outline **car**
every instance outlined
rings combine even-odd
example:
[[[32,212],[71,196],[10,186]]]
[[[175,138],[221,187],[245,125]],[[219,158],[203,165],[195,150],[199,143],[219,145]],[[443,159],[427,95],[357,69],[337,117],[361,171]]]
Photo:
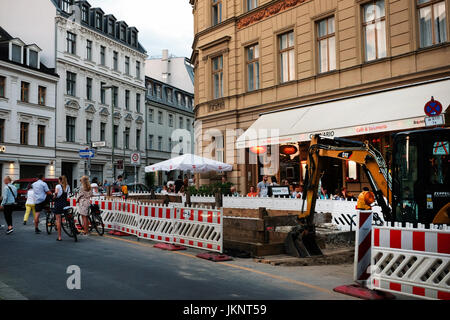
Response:
[[[25,207],[27,192],[28,185],[33,183],[37,181],[37,178],[30,178],[26,179],[22,179],[16,180],[12,183],[17,189],[18,193],[17,200],[17,208],[20,209],[24,209]],[[58,179],[44,179],[44,182],[46,182],[51,192],[54,193],[56,185],[58,184]]]
[[[131,193],[140,193],[144,192],[149,193],[150,191],[150,190],[146,185],[139,183],[136,184],[132,183],[131,184],[127,184],[128,192]]]

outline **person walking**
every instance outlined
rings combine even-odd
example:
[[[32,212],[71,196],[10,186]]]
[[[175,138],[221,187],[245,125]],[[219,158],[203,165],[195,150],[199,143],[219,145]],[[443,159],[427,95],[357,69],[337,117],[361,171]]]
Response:
[[[29,218],[30,212],[34,213],[33,214],[33,219],[34,219],[36,214],[35,205],[35,199],[33,187],[31,183],[28,185],[27,192],[27,198],[26,203],[25,205],[26,209],[24,217],[24,221],[23,224],[26,225]]]
[[[54,199],[54,212],[56,219],[56,225],[58,236],[57,241],[62,241],[61,232],[61,216],[64,212],[64,208],[69,205],[67,199],[70,192],[70,187],[68,184],[66,176],[60,176],[58,179],[58,184],[55,188]]]
[[[5,187],[3,193],[4,197],[1,203],[1,208],[3,209],[4,213],[5,220],[7,224],[7,229],[6,234],[9,235],[14,232],[12,215],[14,208],[16,204],[17,192],[17,188],[12,184],[12,180],[9,176],[5,176],[4,181]]]
[[[44,175],[40,174],[37,181],[32,184],[36,203],[35,208],[36,212],[34,222],[36,235],[42,232],[38,229],[39,224],[39,219],[41,211],[45,209],[45,207],[49,205],[51,193],[46,182],[44,182]]]
[[[89,222],[88,218],[90,205],[90,199],[92,196],[92,190],[91,185],[87,176],[83,176],[80,180],[81,184],[80,190],[77,196],[77,202],[79,210],[79,213],[82,217],[83,227],[85,236],[89,235]]]

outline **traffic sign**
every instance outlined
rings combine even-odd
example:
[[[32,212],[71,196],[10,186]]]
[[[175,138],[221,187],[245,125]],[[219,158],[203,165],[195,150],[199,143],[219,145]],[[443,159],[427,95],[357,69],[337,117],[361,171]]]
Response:
[[[444,125],[444,116],[442,115],[438,115],[440,116],[426,117],[425,119],[425,123],[426,127],[430,127],[435,126]]]
[[[85,150],[79,150],[79,154],[80,158],[85,158],[87,159],[96,157],[95,156],[95,152],[96,151],[87,149]]]
[[[442,112],[442,105],[439,101],[435,100],[434,101],[434,97],[431,97],[431,100],[427,102],[424,109],[427,116],[432,117],[439,116]]]
[[[140,154],[138,153],[135,153],[131,154],[131,163],[135,165],[141,164],[140,163]]]
[[[106,147],[106,141],[100,141],[96,142],[92,142],[92,147],[95,148]]]

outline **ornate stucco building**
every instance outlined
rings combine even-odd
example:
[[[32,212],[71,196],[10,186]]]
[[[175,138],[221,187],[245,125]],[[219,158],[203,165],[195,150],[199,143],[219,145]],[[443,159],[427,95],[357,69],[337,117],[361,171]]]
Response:
[[[450,85],[449,0],[276,0],[189,0],[193,7],[195,36],[191,61],[195,69],[195,109],[196,121],[204,133],[197,136],[197,151],[207,156],[225,160],[236,165],[227,178],[238,185],[241,192],[256,184],[264,172],[263,160],[252,163],[251,146],[263,146],[267,155],[278,154],[279,167],[269,174],[294,183],[302,184],[306,152],[311,134],[320,133],[330,136],[344,136],[359,140],[368,140],[385,153],[390,147],[392,131],[425,127],[424,105],[433,97],[441,102],[445,110],[450,103]],[[323,182],[329,190],[346,186],[352,191],[359,191],[366,182],[356,165],[330,161]],[[279,137],[272,139],[252,136],[251,132],[241,133],[249,128],[257,130],[278,130]],[[286,145],[294,146],[297,153],[284,155],[278,148]],[[217,137],[205,133],[208,129],[222,132],[223,140],[218,146]],[[207,183],[216,177],[204,175],[199,183]],[[225,134],[229,129],[243,129],[239,134]]]

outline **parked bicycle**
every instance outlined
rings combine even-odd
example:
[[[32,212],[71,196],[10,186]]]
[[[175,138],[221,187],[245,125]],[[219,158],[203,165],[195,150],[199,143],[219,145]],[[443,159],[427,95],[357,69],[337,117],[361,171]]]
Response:
[[[89,230],[90,232],[95,229],[97,233],[101,236],[105,235],[104,234],[104,224],[103,220],[101,216],[102,211],[100,209],[98,205],[92,204],[91,203],[89,210],[88,216],[89,226]],[[78,222],[81,227],[82,225],[82,219],[81,215],[78,215]]]
[[[73,238],[76,243],[78,240],[77,236],[79,232],[76,227],[75,222],[73,208],[69,206],[63,209],[63,213],[61,216],[61,226],[63,230],[69,237]],[[46,210],[46,232],[50,235],[54,229],[56,232],[56,216],[49,206]]]

